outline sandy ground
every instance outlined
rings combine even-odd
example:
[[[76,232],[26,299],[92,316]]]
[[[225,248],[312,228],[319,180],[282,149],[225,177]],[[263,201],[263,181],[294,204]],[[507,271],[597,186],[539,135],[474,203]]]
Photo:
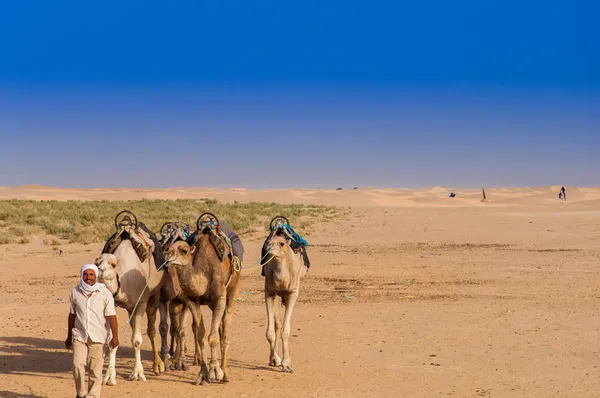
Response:
[[[480,190],[455,190],[457,197],[450,200],[447,189],[436,187],[419,190],[386,189],[261,191],[204,189],[138,190],[117,189],[69,190],[39,187],[0,188],[0,198],[19,198],[71,200],[210,197],[225,201],[274,201],[351,206],[353,211],[342,219],[314,226],[309,238],[312,267],[302,283],[301,296],[293,317],[291,345],[295,374],[283,374],[267,366],[268,346],[264,335],[266,323],[260,269],[244,270],[242,291],[234,320],[235,328],[231,350],[231,383],[205,386],[192,386],[198,367],[157,377],[152,374],[149,341],[145,337],[143,357],[147,383],[126,381],[133,364],[129,330],[124,334],[117,364],[118,385],[102,388],[105,397],[192,396],[332,396],[585,397],[600,396],[600,280],[597,275],[600,258],[600,189],[567,187],[569,203],[558,204],[558,187],[487,190],[489,203],[480,203]],[[76,284],[79,266],[98,255],[102,245],[64,245],[61,257],[37,237],[28,245],[0,245],[0,397],[74,397],[69,354],[63,347],[66,331],[69,289]],[[258,260],[263,237],[246,235],[247,264]],[[120,325],[126,321],[125,310],[118,310]]]

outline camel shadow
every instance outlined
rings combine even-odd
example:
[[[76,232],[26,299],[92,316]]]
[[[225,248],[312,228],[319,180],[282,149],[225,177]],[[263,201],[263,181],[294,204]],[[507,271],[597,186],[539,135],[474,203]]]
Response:
[[[9,398],[41,398],[43,397],[38,395],[32,394],[22,394],[4,390],[0,390],[0,397]]]
[[[40,373],[47,377],[52,374],[63,375],[72,371],[72,351],[67,351],[64,346],[64,341],[47,339],[32,337],[0,337],[0,343],[4,343],[4,346],[0,346],[0,374],[22,374],[33,375],[36,373]],[[130,347],[121,347],[120,345],[117,356],[117,368],[122,370],[124,378],[127,374],[127,364],[134,358],[134,350]],[[152,354],[150,351],[142,350],[142,359],[152,358]]]
[[[271,367],[264,365],[257,365],[250,363],[242,361],[237,360],[229,359],[229,363],[232,368],[238,368],[250,370],[252,370],[275,371],[279,369],[276,367]]]

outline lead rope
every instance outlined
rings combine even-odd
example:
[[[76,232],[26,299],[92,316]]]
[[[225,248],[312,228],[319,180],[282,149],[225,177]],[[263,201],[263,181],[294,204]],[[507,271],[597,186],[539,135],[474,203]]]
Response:
[[[260,265],[265,265],[271,261],[273,257],[272,257],[263,264],[262,263],[262,262],[272,250],[272,248],[269,248],[269,249],[262,258],[255,263],[250,266],[244,267],[243,268],[238,257],[237,256],[233,256],[232,265],[233,270],[230,274],[228,281],[226,285],[226,289],[228,287],[233,275],[233,272],[237,272],[241,272],[241,270],[245,270],[252,269]]]

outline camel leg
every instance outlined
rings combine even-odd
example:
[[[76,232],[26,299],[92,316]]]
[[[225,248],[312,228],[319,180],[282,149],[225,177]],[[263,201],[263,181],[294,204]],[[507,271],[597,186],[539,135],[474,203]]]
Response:
[[[276,344],[277,340],[276,339],[277,335],[276,330],[279,331],[279,328],[276,308],[275,295],[270,295],[269,293],[265,293],[265,298],[267,314],[267,324],[266,337],[270,345],[270,349],[269,366],[281,366],[281,360],[277,353]]]
[[[283,322],[283,327],[281,333],[282,343],[283,359],[281,364],[282,366],[282,371],[285,372],[292,373],[293,371],[289,349],[289,338],[291,330],[291,319],[294,307],[298,296],[297,291],[292,293],[288,293],[285,298],[285,312]]]
[[[165,372],[165,368],[164,363],[160,357],[159,351],[156,344],[156,320],[158,307],[160,302],[158,294],[153,295],[148,302],[146,311],[148,322],[147,334],[151,344],[153,355],[153,369],[154,373],[158,376]]]
[[[231,325],[234,309],[236,302],[236,297],[232,295],[228,296],[227,307],[223,318],[221,332],[220,334],[221,338],[221,362],[222,369],[224,373],[223,379],[224,383],[229,381],[228,358],[227,354],[229,346],[229,333]]]
[[[206,355],[206,349],[204,341],[205,337],[205,330],[200,305],[189,300],[187,300],[185,305],[189,308],[193,318],[193,322],[197,325],[198,328],[196,336],[199,341],[201,357],[202,361],[200,365],[200,369],[198,377],[194,384],[200,385],[210,381],[209,373],[210,375],[210,370],[208,366]]]
[[[146,309],[146,302],[140,302],[132,318],[131,324],[132,334],[132,347],[134,348],[135,356],[135,364],[134,369],[129,378],[131,381],[146,381],[146,378],[144,374],[141,358],[142,338],[141,324],[142,324],[143,315]]]
[[[194,345],[195,349],[194,356],[194,360],[193,364],[194,366],[202,364],[202,353],[200,345],[200,340],[204,339],[204,335],[199,335],[200,329],[199,331],[200,327],[193,318],[192,324],[194,335]],[[204,334],[204,325],[202,325],[202,334]],[[201,320],[203,323],[202,317]]]
[[[208,338],[206,329],[203,320],[201,311],[200,313],[200,319],[197,325],[197,330],[198,346],[200,357],[200,365],[206,369],[205,377],[209,376],[208,359]],[[209,379],[207,378],[206,380],[208,383]]]
[[[212,314],[211,327],[208,338],[211,351],[210,370],[211,381],[215,380],[220,382],[223,381],[224,373],[219,363],[218,356],[218,349],[220,345],[219,329],[225,312],[226,304],[226,296],[225,294],[217,298],[216,302],[211,305]]]
[[[107,345],[109,348],[109,360],[107,369],[105,377],[103,383],[107,385],[116,385],[116,355],[118,347],[113,348]],[[108,333],[111,335],[112,337],[112,333]]]
[[[159,303],[159,307],[160,321],[159,328],[161,339],[161,346],[160,355],[162,360],[164,364],[165,369],[168,369],[168,362],[170,358],[169,353],[169,349],[167,341],[168,338],[169,328],[168,320],[170,303],[162,300]]]
[[[176,316],[177,304],[174,302],[170,302],[169,307],[170,331],[171,339],[169,351],[169,355],[173,358],[175,353],[176,347],[176,335],[177,337]]]
[[[185,362],[185,341],[187,334],[187,324],[189,317],[187,311],[182,303],[177,303],[172,306],[172,318],[171,320],[176,332],[176,346],[172,363],[171,369],[178,370],[187,370],[188,368]]]

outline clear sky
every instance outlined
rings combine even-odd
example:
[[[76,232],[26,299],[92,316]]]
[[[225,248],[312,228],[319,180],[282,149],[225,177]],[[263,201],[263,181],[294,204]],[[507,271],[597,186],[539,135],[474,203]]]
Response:
[[[600,4],[596,1],[362,1],[308,1],[299,2],[253,1],[202,2],[196,1],[15,1],[0,5],[0,185],[41,184],[68,187],[137,186],[150,187],[203,186],[263,188],[360,186],[415,187],[438,185],[453,187],[567,185],[600,185]]]

